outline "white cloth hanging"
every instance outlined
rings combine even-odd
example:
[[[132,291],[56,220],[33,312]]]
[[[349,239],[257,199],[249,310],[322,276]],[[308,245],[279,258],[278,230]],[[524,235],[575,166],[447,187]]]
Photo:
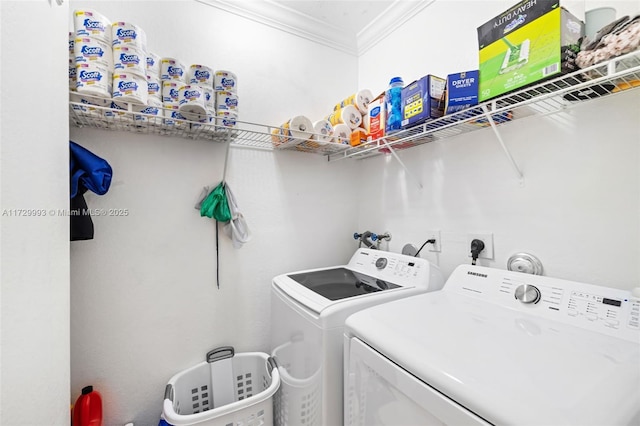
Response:
[[[242,213],[239,210],[238,204],[227,182],[225,185],[227,199],[232,218],[230,221],[224,224],[223,229],[225,233],[232,241],[234,248],[238,249],[251,239],[251,232]]]

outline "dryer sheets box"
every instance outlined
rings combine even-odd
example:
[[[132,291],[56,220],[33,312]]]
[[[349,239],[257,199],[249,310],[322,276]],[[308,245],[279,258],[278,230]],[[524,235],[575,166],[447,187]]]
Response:
[[[500,15],[482,25],[477,29],[479,48],[479,68],[480,72],[479,93],[479,101],[481,102],[545,79],[577,70],[574,60],[579,50],[580,40],[584,33],[584,23],[560,6],[559,1],[546,1],[526,0],[520,2]]]
[[[479,74],[478,70],[472,70],[448,75],[446,87],[446,105],[445,114],[451,114],[468,108],[478,104],[478,92]]]

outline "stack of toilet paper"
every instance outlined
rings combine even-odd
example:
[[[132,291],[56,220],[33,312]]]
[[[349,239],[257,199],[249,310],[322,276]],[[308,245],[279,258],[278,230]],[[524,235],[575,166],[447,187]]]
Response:
[[[69,46],[70,56],[69,82],[71,90],[77,92],[71,96],[72,101],[110,107],[111,111],[105,111],[103,115],[108,119],[117,118],[126,121],[147,121],[147,116],[126,114],[131,103],[133,111],[154,115],[158,115],[162,106],[158,78],[157,55],[148,55],[146,34],[139,26],[126,22],[113,22],[98,12],[88,9],[74,10],[74,32],[70,34]],[[148,68],[152,69],[151,73],[146,72]]]
[[[216,125],[226,127],[235,127],[238,116],[237,76],[230,71],[224,70],[216,70],[214,78],[215,104]]]
[[[146,33],[137,25],[127,22],[113,22],[93,9],[74,10],[74,32],[69,33],[69,87],[72,92],[71,101],[82,104],[82,111],[101,117],[138,125],[161,124],[183,128],[199,128],[213,130],[214,126],[235,127],[238,111],[237,78],[234,73],[224,70],[215,71],[209,66],[198,64],[191,65],[187,68],[181,60],[171,57],[163,57],[148,51]],[[96,109],[91,106],[102,106],[111,107],[107,111]],[[164,117],[155,121],[155,116]]]
[[[343,144],[350,144],[354,147],[366,140],[366,132],[364,128],[364,117],[366,116],[369,102],[373,99],[372,92],[368,89],[362,89],[336,104],[332,113],[323,119],[327,121],[333,126],[333,137],[332,141]]]
[[[97,12],[90,10],[75,10],[74,15],[74,32],[70,36],[70,53],[73,45],[73,56],[70,61],[70,86],[74,86],[71,79],[75,78],[75,90],[80,95],[96,96],[99,100],[90,97],[86,98],[98,105],[103,105],[109,103],[112,95],[113,57],[111,45],[111,22],[105,17]],[[75,68],[73,73],[71,67]]]
[[[95,107],[109,106],[111,101],[113,66],[113,58],[111,44],[111,22],[104,16],[94,11],[88,10],[75,10],[74,15],[74,31],[69,33],[69,87],[72,92],[70,99],[78,105],[72,106],[75,110],[96,119],[97,126],[106,126],[106,122],[102,124],[103,110]]]

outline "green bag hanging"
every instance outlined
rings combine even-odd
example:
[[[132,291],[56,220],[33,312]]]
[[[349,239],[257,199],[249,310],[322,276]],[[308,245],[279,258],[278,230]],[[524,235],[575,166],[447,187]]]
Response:
[[[232,216],[230,211],[226,194],[224,182],[221,182],[202,202],[200,212],[201,216],[206,216],[221,222],[227,222],[231,220]]]

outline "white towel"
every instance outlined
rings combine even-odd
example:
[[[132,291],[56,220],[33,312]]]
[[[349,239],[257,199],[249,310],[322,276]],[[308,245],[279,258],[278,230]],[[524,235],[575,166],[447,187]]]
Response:
[[[236,199],[231,190],[230,186],[226,182],[225,187],[227,199],[232,218],[231,220],[224,225],[223,229],[226,235],[232,240],[234,248],[238,249],[242,247],[244,243],[248,242],[251,238],[251,233],[242,213],[239,210]]]

